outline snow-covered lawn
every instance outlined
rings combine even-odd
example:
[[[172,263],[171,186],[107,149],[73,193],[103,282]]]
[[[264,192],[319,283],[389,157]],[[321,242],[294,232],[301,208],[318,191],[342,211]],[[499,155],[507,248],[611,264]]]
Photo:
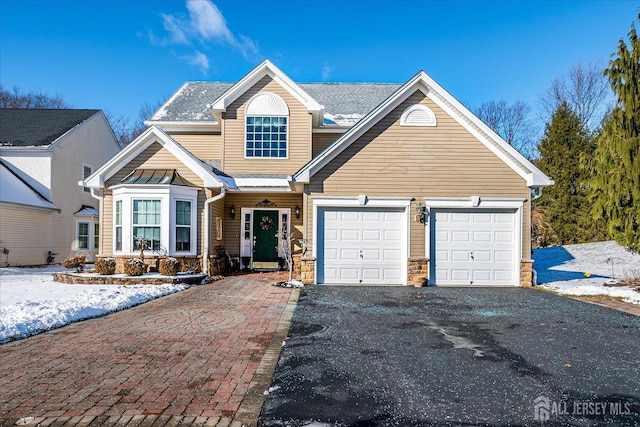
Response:
[[[625,286],[606,286],[619,280],[633,277],[640,278],[640,254],[634,254],[612,241],[603,242],[569,245],[537,249],[533,252],[534,268],[537,273],[537,283],[544,288],[565,295],[580,296],[593,296],[597,295],[618,298],[625,302],[636,304],[640,304],[640,294],[633,287]]]
[[[185,289],[189,286],[184,284],[168,285],[134,285],[130,286],[114,285],[74,285],[58,283],[52,280],[52,272],[66,271],[58,265],[40,268],[0,268],[0,343],[26,337],[66,325],[72,322],[100,316],[134,306],[156,298]]]

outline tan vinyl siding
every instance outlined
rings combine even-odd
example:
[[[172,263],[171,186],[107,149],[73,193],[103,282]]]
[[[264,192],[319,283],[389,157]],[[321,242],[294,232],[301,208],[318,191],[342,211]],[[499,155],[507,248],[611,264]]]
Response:
[[[342,134],[338,133],[313,133],[312,154],[312,158],[314,158],[323,151],[330,145],[338,139]]]
[[[5,267],[7,262],[10,266],[33,265],[41,265],[46,264],[48,251],[56,252],[53,244],[51,228],[55,218],[59,213],[55,211],[37,209],[4,203],[0,203],[0,247],[9,250],[8,255],[0,254],[0,267]],[[58,254],[54,260],[59,263],[63,258]]]
[[[222,157],[222,138],[220,133],[214,134],[206,134],[198,133],[194,134],[176,133],[171,133],[170,136],[199,159],[208,160],[220,160]]]
[[[413,197],[420,201],[425,197],[466,197],[470,196],[514,198],[529,199],[529,190],[524,180],[450,116],[420,92],[416,92],[361,137],[314,176],[308,188],[311,195],[337,195],[400,196]],[[419,103],[427,106],[436,114],[437,127],[418,127],[400,126],[400,116],[407,107]],[[410,256],[425,256],[425,233],[423,225],[414,221],[412,212],[410,247]],[[529,227],[529,210],[527,201],[523,214],[523,258],[527,259],[531,256],[528,241]],[[311,201],[307,207],[308,223],[308,240],[312,239]]]
[[[201,186],[204,182],[200,178],[172,154],[158,143],[154,142],[133,160],[110,178],[106,183],[107,187],[118,184],[124,178],[136,169],[176,169],[181,176],[197,186]]]
[[[223,170],[227,173],[233,174],[240,173],[255,173],[288,174],[294,173],[311,159],[311,116],[303,105],[278,84],[269,77],[263,77],[256,85],[246,92],[230,105],[224,115],[224,149]],[[289,109],[288,128],[288,159],[275,159],[245,158],[245,111],[247,104],[259,92],[271,92],[280,96],[287,104]]]
[[[294,252],[299,252],[301,248],[298,243],[298,239],[302,238],[303,215],[298,219],[295,218],[294,208],[297,205],[303,209],[302,202],[302,195],[290,193],[280,194],[233,193],[227,195],[224,199],[225,204],[223,221],[224,225],[224,244],[227,251],[232,255],[238,256],[240,253],[240,244],[242,217],[241,212],[242,208],[248,208],[259,209],[255,205],[267,199],[278,206],[272,209],[291,209],[291,224],[292,238],[294,242]],[[229,206],[234,205],[236,214],[234,220],[229,217]]]

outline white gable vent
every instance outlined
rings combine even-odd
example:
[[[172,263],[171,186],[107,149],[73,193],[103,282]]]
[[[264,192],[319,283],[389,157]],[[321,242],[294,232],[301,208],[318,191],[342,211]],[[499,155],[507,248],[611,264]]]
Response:
[[[401,116],[400,123],[403,126],[437,126],[435,115],[432,110],[427,107],[423,105],[413,105],[404,110]]]
[[[289,116],[289,110],[285,101],[279,96],[273,93],[266,92],[257,95],[251,100],[246,108],[246,115],[251,116]]]

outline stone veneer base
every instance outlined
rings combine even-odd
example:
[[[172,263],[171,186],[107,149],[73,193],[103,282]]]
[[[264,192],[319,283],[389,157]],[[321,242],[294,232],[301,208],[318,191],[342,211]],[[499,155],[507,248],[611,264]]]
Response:
[[[100,275],[88,273],[70,273],[53,273],[53,280],[57,282],[69,284],[84,284],[101,285],[105,284],[128,285],[135,285],[144,284],[155,285],[184,283],[189,284],[198,284],[209,276],[203,273],[178,275],[179,276],[164,276],[157,274],[146,274],[142,276],[126,276],[121,274],[107,275]]]

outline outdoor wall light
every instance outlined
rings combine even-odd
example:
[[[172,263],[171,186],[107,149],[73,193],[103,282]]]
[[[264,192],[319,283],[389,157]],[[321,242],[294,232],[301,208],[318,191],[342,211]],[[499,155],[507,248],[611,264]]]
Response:
[[[301,208],[297,205],[295,207],[295,212],[294,210],[296,218],[297,219],[301,218],[300,217],[301,212]]]
[[[229,209],[229,214],[231,219],[234,219],[235,217],[235,206],[232,204]]]
[[[423,224],[426,223],[426,212],[427,210],[425,205],[424,205],[420,202],[418,202],[416,206],[416,219]]]

